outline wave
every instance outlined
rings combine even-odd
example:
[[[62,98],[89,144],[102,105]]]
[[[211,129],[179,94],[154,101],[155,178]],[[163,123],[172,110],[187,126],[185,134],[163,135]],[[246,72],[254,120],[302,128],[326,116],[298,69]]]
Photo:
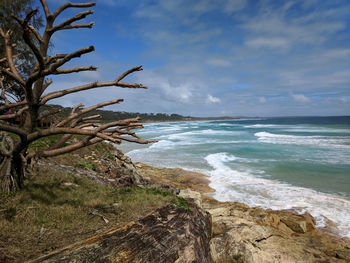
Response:
[[[267,124],[256,124],[252,125],[245,125],[244,128],[285,128],[286,126],[287,125],[283,125]]]
[[[278,144],[287,144],[304,145],[308,145],[316,147],[324,147],[345,148],[350,149],[350,145],[346,145],[350,143],[350,137],[331,136],[333,137],[321,136],[301,136],[297,135],[275,134],[267,132],[258,132],[253,135],[259,138],[258,140],[265,143]]]
[[[162,135],[155,138],[154,139],[160,140],[164,140],[183,141],[200,140],[202,144],[203,143],[207,143],[209,139],[209,141],[213,141],[210,137],[206,140],[204,140],[203,136],[214,136],[212,135],[219,136],[238,136],[246,134],[246,132],[242,131],[229,131],[219,130],[207,129],[205,130],[197,130],[184,132],[167,134]],[[215,142],[216,142],[220,143],[220,139],[216,139]]]
[[[259,206],[266,209],[270,208],[275,210],[290,209],[300,213],[308,212],[314,216],[318,227],[325,227],[328,219],[336,223],[339,230],[339,235],[350,237],[350,201],[341,198],[337,196],[323,193],[301,187],[292,186],[288,184],[273,180],[258,178],[254,171],[243,171],[233,170],[226,164],[237,161],[237,157],[223,152],[209,155],[205,157],[206,162],[214,169],[207,172],[211,178],[211,182],[210,186],[217,190],[213,196],[220,201],[235,201],[245,203],[251,206]]]
[[[344,129],[326,128],[310,128],[304,127],[306,128],[291,128],[283,130],[285,131],[290,132],[294,132],[311,133],[350,133],[350,130],[348,129]]]
[[[142,150],[153,150],[157,149],[157,151],[161,151],[170,149],[171,148],[175,148],[183,146],[189,146],[194,145],[192,146],[205,145],[211,145],[211,144],[215,145],[232,144],[249,143],[253,143],[256,141],[252,140],[228,140],[208,139],[204,140],[200,138],[195,138],[180,139],[179,137],[171,136],[171,141],[169,137],[167,138],[169,139],[160,140],[159,139],[161,138],[154,138],[159,140],[156,144],[154,143],[148,148]]]

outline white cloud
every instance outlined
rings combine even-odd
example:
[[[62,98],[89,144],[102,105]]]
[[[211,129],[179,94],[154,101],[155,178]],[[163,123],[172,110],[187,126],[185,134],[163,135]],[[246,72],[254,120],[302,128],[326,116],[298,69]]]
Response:
[[[335,33],[346,28],[346,23],[343,21],[335,21],[334,16],[336,14],[325,13],[328,11],[320,10],[310,12],[291,18],[288,13],[290,8],[293,4],[286,3],[286,4],[278,7],[272,6],[270,2],[266,1],[261,3],[262,6],[259,13],[253,17],[247,16],[241,26],[251,34],[245,42],[248,46],[256,48],[262,47],[279,48],[289,48],[298,44],[322,45],[326,41]],[[327,16],[333,18],[325,20]]]
[[[328,58],[333,59],[345,58],[350,56],[350,49],[332,49],[334,50],[329,50],[329,51],[324,53],[324,57]]]
[[[153,71],[148,71],[146,70],[137,76],[146,86],[150,88],[149,92],[156,93],[161,93],[167,100],[174,101],[181,103],[189,103],[193,95],[191,86],[189,82],[184,82],[175,80],[171,80],[168,78]]]
[[[232,66],[232,65],[231,61],[230,61],[226,59],[216,58],[212,58],[214,59],[210,59],[205,62],[208,64],[214,66],[224,67],[228,67]]]
[[[207,103],[219,103],[222,101],[220,99],[211,95],[208,95],[207,98]]]
[[[80,80],[86,82],[101,81],[102,77],[102,74],[100,72],[96,71],[90,71],[88,72],[83,72],[79,73],[79,76]]]
[[[229,13],[229,14],[233,12],[238,11],[242,9],[246,6],[247,2],[246,0],[226,0],[226,2],[224,12]]]
[[[261,103],[266,103],[267,101],[265,97],[260,97],[259,100]]]
[[[344,98],[342,98],[339,100],[343,103],[346,103],[347,102],[346,98],[342,97]]]
[[[246,41],[246,45],[251,47],[258,48],[262,47],[277,48],[285,48],[289,47],[290,43],[287,39],[276,37],[260,37],[258,38],[254,38]]]
[[[293,94],[292,92],[291,97],[292,97],[294,101],[302,103],[305,103],[310,102],[310,99],[304,95],[302,94]]]

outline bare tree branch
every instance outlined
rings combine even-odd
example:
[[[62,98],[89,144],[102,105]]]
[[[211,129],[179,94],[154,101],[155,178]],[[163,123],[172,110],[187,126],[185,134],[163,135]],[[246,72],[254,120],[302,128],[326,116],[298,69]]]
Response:
[[[34,132],[28,135],[27,136],[28,143],[30,143],[40,138],[45,137],[52,135],[63,134],[70,134],[85,135],[96,136],[102,139],[107,140],[114,142],[117,141],[112,137],[107,134],[98,131],[98,129],[92,130],[76,128],[63,128],[57,127],[59,128],[53,128],[42,130],[43,131]]]
[[[64,74],[75,73],[73,72],[90,71],[95,71],[99,68],[92,66],[87,66],[85,67],[79,67],[67,69],[58,69],[53,72],[54,75]]]
[[[5,124],[5,123],[0,122],[0,130],[9,132],[14,133],[22,137],[26,137],[27,135],[27,133],[21,129],[14,126]]]
[[[77,109],[80,109],[78,108],[85,106],[81,103],[72,108],[71,115],[75,113]]]
[[[5,33],[0,27],[0,33],[3,38],[5,42],[5,49],[7,61],[9,65],[10,69],[12,73],[19,83],[24,83],[24,81],[20,74],[19,73],[16,68],[13,60],[12,47],[10,40],[10,31],[8,31]]]
[[[90,107],[83,109],[76,113],[70,115],[69,117],[62,121],[57,124],[56,127],[61,127],[66,124],[70,121],[85,113],[89,112],[96,109],[106,106],[116,104],[123,102],[123,99],[116,99],[118,100],[113,100],[105,102],[100,103]]]
[[[18,78],[16,75],[4,68],[0,68],[0,72],[4,75],[8,76],[9,77],[13,80],[19,84],[23,87],[25,86],[25,84],[24,80],[20,77]]]
[[[47,0],[40,0],[41,3],[43,7],[46,17],[47,20],[49,20],[51,15],[47,4],[46,1]]]
[[[60,60],[51,65],[48,69],[45,70],[44,74],[46,75],[51,74],[58,68],[72,59],[75,58],[79,57],[84,54],[94,51],[94,46],[88,46],[90,47],[83,48],[76,51],[72,53],[66,55]]]
[[[138,67],[131,68],[131,69],[125,72],[116,78],[115,82],[117,82],[117,83],[121,81],[123,79],[128,75],[136,71],[141,71],[143,70],[142,66],[138,66]]]
[[[101,115],[100,114],[96,114],[96,115],[89,116],[84,118],[81,118],[81,121],[84,122],[89,120],[93,120],[97,118],[101,118]]]
[[[78,8],[83,8],[95,6],[96,4],[95,2],[85,3],[71,3],[69,2],[64,4],[55,10],[52,15],[53,15],[54,19],[55,18],[66,9],[71,7]]]
[[[89,11],[86,11],[79,13],[73,17],[68,19],[64,22],[56,26],[55,26],[48,31],[51,33],[51,34],[59,30],[68,29],[64,27],[66,27],[70,25],[74,22],[85,18],[87,16],[94,13],[92,10],[87,10]]]
[[[28,27],[35,36],[39,42],[42,42],[43,41],[40,34],[32,25],[28,25]]]
[[[103,141],[103,139],[99,138],[92,138],[89,140],[80,141],[74,144],[60,148],[51,150],[43,151],[38,152],[30,154],[27,157],[27,159],[33,158],[35,156],[40,157],[51,157],[63,154],[68,153],[87,146]],[[118,144],[122,143],[121,142],[120,140],[119,142],[115,142]]]
[[[71,29],[87,28],[91,28],[96,24],[93,22],[91,22],[87,24],[78,24],[68,25],[61,28],[60,30]]]
[[[13,108],[27,104],[26,100],[23,100],[23,101],[12,103],[8,105],[4,105],[0,106],[0,111],[3,111],[8,109]]]
[[[93,89],[94,88],[112,86],[118,86],[124,88],[142,88],[147,89],[147,87],[146,87],[141,84],[137,84],[123,83],[119,82],[120,79],[122,79],[132,72],[142,70],[142,66],[138,67],[136,67],[124,73],[118,77],[115,81],[105,82],[95,82],[88,84],[69,89],[52,92],[47,94],[41,98],[41,104],[45,104],[49,100],[61,97],[67,94],[69,94],[85,90]]]
[[[121,87],[124,88],[138,88],[147,89],[147,87],[142,85],[143,84],[132,83],[128,83],[118,82],[115,86]]]
[[[46,58],[46,61],[47,65],[57,61],[59,59],[61,59],[67,56],[69,54],[55,54],[57,55],[49,56],[50,57]]]
[[[23,30],[23,38],[27,45],[30,47],[39,63],[40,70],[44,70],[45,66],[44,58],[43,57],[39,50],[33,42],[30,34],[34,32],[31,30],[35,28],[29,26],[28,23],[33,16],[38,12],[38,9],[36,9],[27,14],[27,15],[24,20],[22,20],[14,15],[11,16],[17,20],[17,21],[21,26]]]
[[[5,58],[0,59],[0,63],[6,62],[7,61],[7,57],[3,57]],[[18,53],[18,54],[12,56],[12,58],[15,58],[21,55],[22,55],[22,53]]]

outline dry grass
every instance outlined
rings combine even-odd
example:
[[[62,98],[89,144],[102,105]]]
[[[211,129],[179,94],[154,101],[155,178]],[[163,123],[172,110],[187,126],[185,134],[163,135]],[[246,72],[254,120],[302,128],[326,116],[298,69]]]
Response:
[[[0,203],[0,262],[21,262],[36,257],[42,253],[60,248],[88,237],[113,225],[122,225],[127,222],[135,220],[166,204],[170,204],[187,208],[186,201],[167,192],[154,189],[132,188],[114,188],[94,182],[87,178],[72,176],[48,167],[41,167],[37,173],[26,181],[25,188],[13,195],[1,196]],[[102,144],[81,150],[75,153],[75,157],[64,155],[56,158],[55,162],[73,165],[84,160],[84,156],[94,151],[96,155],[105,154],[110,146]],[[102,218],[109,220],[108,225]]]

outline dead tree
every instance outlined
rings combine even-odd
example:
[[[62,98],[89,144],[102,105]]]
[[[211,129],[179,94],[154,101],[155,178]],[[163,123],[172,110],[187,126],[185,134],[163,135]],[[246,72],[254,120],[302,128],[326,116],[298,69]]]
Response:
[[[49,92],[49,87],[52,82],[48,77],[54,75],[67,74],[86,71],[94,71],[98,68],[91,66],[86,67],[62,68],[65,64],[73,59],[94,51],[94,46],[82,48],[71,53],[59,54],[48,54],[49,44],[53,35],[58,31],[83,28],[91,28],[94,24],[93,22],[84,24],[78,22],[94,12],[90,10],[81,12],[61,23],[55,24],[56,18],[65,10],[69,8],[77,8],[81,9],[95,6],[95,2],[85,3],[65,3],[52,13],[45,0],[40,0],[46,19],[46,26],[42,36],[30,23],[32,18],[39,10],[33,10],[24,19],[12,16],[20,25],[23,31],[23,40],[35,56],[36,60],[30,75],[26,78],[19,73],[15,58],[19,55],[12,52],[13,48],[10,31],[5,32],[0,29],[0,36],[5,45],[6,57],[0,59],[6,62],[6,66],[0,68],[0,77],[1,97],[4,102],[0,107],[0,191],[10,192],[22,188],[25,177],[26,169],[31,162],[35,159],[55,156],[66,153],[100,142],[104,140],[118,144],[124,141],[146,144],[152,141],[141,139],[132,129],[143,128],[138,118],[120,120],[102,124],[95,121],[100,115],[89,116],[88,113],[96,109],[109,105],[121,103],[122,98],[104,102],[85,108],[81,104],[74,107],[67,117],[45,128],[37,128],[48,115],[39,113],[39,109],[54,99],[70,94],[86,90],[111,86],[123,88],[147,88],[141,84],[123,82],[124,78],[134,72],[143,70],[141,66],[128,70],[112,81],[104,82],[95,82],[58,91]],[[28,148],[31,143],[41,138],[53,135],[60,135],[58,141],[46,149],[34,152],[28,152]],[[18,101],[14,100],[1,82],[4,76],[11,79],[13,83],[21,87],[25,96],[24,100]],[[70,144],[66,144],[73,136],[78,137]],[[57,111],[50,111],[49,114],[57,114]],[[22,120],[16,123],[11,120]]]

